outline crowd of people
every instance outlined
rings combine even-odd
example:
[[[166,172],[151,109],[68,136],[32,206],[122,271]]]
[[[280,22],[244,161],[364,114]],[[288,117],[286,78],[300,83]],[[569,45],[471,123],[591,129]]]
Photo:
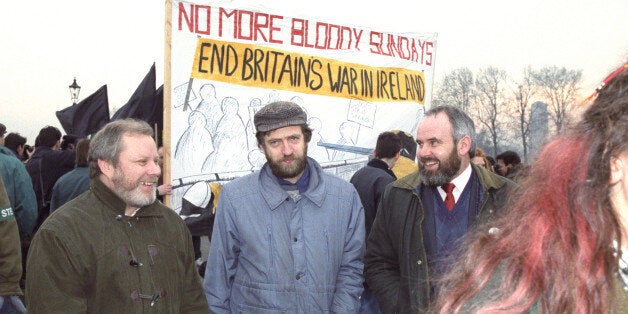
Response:
[[[162,180],[163,148],[155,144],[153,130],[146,122],[130,119],[111,121],[88,140],[64,136],[56,127],[43,127],[30,150],[26,138],[0,127],[0,313],[98,312],[247,313],[619,313],[628,310],[628,198],[628,64],[624,64],[605,79],[577,123],[548,142],[533,162],[525,165],[515,151],[504,151],[491,158],[477,144],[475,123],[463,110],[447,105],[430,108],[419,122],[415,136],[397,130],[379,133],[370,161],[347,181],[327,172],[307,153],[312,134],[306,113],[297,103],[274,101],[256,112],[253,119],[257,144],[266,160],[261,169],[222,185],[218,196],[202,204],[189,197],[188,208],[213,207],[209,251],[203,270],[198,272],[200,238],[178,214],[159,200],[173,188]]]

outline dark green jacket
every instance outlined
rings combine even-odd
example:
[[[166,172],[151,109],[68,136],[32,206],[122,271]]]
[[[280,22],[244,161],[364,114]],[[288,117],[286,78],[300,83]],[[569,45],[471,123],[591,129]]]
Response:
[[[21,248],[17,223],[1,176],[0,177],[0,296],[10,296],[23,295],[19,285],[20,279],[22,275]]]
[[[27,262],[26,301],[29,313],[208,313],[208,308],[194,262],[194,256],[189,231],[179,216],[172,210],[157,201],[140,209],[134,217],[124,217],[125,203],[98,179],[93,179],[89,190],[61,207],[46,219],[36,234],[31,245]]]
[[[424,223],[425,213],[419,194],[415,188],[421,184],[420,172],[416,172],[389,184],[382,196],[375,221],[368,239],[365,260],[365,279],[378,300],[382,313],[420,313],[429,310],[431,284],[428,268],[428,256],[426,247],[436,245],[432,242],[435,237],[433,223]],[[512,187],[513,182],[479,167],[473,166],[473,175],[477,175],[483,189],[487,192],[478,213],[469,212],[469,229],[476,225],[494,219],[506,200],[508,189]]]

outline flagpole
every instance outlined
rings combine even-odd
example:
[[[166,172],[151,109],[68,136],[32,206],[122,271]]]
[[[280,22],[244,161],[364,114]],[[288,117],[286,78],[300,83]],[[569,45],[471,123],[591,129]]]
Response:
[[[155,142],[158,146],[159,145],[159,141],[158,126],[156,122],[154,125]]]

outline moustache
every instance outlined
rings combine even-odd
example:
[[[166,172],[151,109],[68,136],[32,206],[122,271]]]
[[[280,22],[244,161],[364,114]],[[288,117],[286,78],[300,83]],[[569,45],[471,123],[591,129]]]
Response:
[[[418,160],[420,160],[420,162],[424,164],[430,162],[435,162],[440,163],[440,160],[439,160],[435,158],[426,157],[422,157]]]

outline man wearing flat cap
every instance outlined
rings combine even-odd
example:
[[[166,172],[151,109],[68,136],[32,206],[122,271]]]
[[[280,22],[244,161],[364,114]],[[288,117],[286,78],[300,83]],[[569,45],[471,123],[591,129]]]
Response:
[[[306,113],[297,105],[290,102],[273,102],[260,109],[254,116],[257,142],[267,161],[260,170],[230,182],[223,187],[220,193],[204,281],[204,289],[212,313],[243,312],[247,313],[272,312],[302,313],[311,312],[355,313],[359,310],[363,279],[364,228],[364,215],[359,196],[351,184],[338,177],[326,173],[314,159],[307,157],[307,148],[313,131],[308,127]]]

